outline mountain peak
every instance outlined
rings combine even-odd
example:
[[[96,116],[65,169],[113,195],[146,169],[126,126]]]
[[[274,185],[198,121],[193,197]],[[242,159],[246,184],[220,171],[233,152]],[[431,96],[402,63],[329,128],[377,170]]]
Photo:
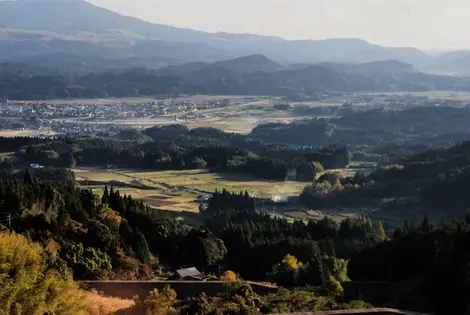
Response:
[[[246,34],[212,33],[151,23],[133,17],[125,16],[82,0],[28,0],[0,1],[0,28],[34,31],[39,33],[8,35],[8,45],[0,45],[0,56],[4,58],[23,56],[52,53],[73,53],[89,55],[125,57],[162,58],[175,57],[180,64],[193,61],[203,61],[212,62],[247,55],[252,55],[241,59],[237,58],[224,63],[226,67],[235,67],[240,64],[245,65],[240,71],[256,71],[269,72],[285,68],[275,61],[286,63],[316,63],[325,61],[342,62],[356,62],[393,59],[415,64],[427,58],[423,52],[402,48],[388,48],[372,44],[360,39],[350,38],[336,38],[324,40],[310,40],[290,41],[278,37]],[[257,63],[262,65],[256,67],[247,65]],[[227,65],[230,61],[234,66]],[[178,57],[184,54],[184,58]]]
[[[273,72],[284,69],[282,65],[272,60],[261,54],[253,54],[255,55],[244,56],[229,60],[223,61],[218,62],[213,65],[216,65],[225,68],[231,71],[241,73],[268,72]]]

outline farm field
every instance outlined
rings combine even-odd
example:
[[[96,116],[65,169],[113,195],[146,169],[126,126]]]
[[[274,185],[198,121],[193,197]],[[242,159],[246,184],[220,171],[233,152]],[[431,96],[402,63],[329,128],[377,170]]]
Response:
[[[248,115],[236,114],[226,117],[219,116],[210,118],[184,122],[181,123],[185,125],[190,129],[202,127],[213,127],[228,132],[243,134],[249,134],[256,127],[261,124],[273,122],[278,122],[289,123],[295,120],[307,119],[312,117],[306,116],[290,116],[287,113],[274,115],[275,114],[267,113],[264,115]]]
[[[199,212],[198,204],[195,201],[198,195],[197,193],[191,192],[165,187],[155,182],[134,176],[131,177],[126,171],[118,170],[88,169],[74,169],[76,180],[81,183],[82,187],[91,189],[95,194],[102,195],[105,185],[112,186],[119,190],[122,195],[130,195],[136,199],[141,199],[151,206],[163,210],[183,212]]]
[[[297,120],[309,119],[313,117],[309,115],[299,115],[292,111],[284,110],[275,110],[273,107],[276,102],[268,99],[263,99],[240,105],[205,110],[201,110],[200,113],[210,116],[206,119],[192,120],[180,123],[184,124],[190,128],[207,127],[212,127],[220,129],[226,132],[231,132],[244,134],[248,134],[256,127],[261,124],[276,122],[288,123]],[[326,102],[300,102],[290,104],[292,105],[302,105],[312,107],[330,106],[339,105]]]
[[[112,122],[119,124],[123,124],[138,128],[147,128],[156,125],[165,125],[171,123],[186,125],[190,129],[202,127],[213,127],[228,132],[243,134],[248,134],[256,127],[261,124],[275,122],[289,123],[296,120],[309,119],[313,117],[306,115],[298,115],[291,111],[283,110],[273,110],[274,101],[269,99],[261,99],[259,100],[248,101],[245,103],[231,106],[198,110],[198,114],[206,118],[202,118],[186,120],[182,119],[174,120],[175,116],[173,115],[162,116],[157,118],[149,118],[126,120],[117,120]],[[204,96],[194,96],[189,98],[175,99],[181,101],[185,100],[190,101],[221,99],[225,98],[236,99],[236,97],[228,96],[208,96],[204,100]],[[319,102],[303,102],[299,103],[293,103],[293,105],[304,105],[314,107],[338,105],[329,103]]]
[[[28,130],[0,130],[0,137],[33,137],[46,136],[50,136],[55,134],[55,132],[51,130],[30,130],[26,129]]]
[[[404,95],[406,94],[419,97],[428,97],[434,99],[440,99],[445,100],[447,99],[452,100],[456,100],[467,101],[470,97],[470,92],[466,92],[464,91],[460,92],[456,91],[427,91],[423,92],[395,92],[375,93],[371,93],[371,95],[377,94],[390,95]]]
[[[308,183],[289,181],[268,181],[243,174],[221,173],[212,173],[205,170],[186,170],[184,171],[139,172],[127,172],[130,176],[138,178],[142,180],[153,181],[159,183],[166,183],[173,186],[181,186],[203,192],[211,193],[217,189],[221,190],[225,189],[232,192],[237,192],[247,190],[252,195],[261,198],[270,198],[274,195],[282,194],[287,196],[298,195]]]
[[[298,196],[308,183],[288,181],[284,182],[266,181],[247,175],[240,174],[218,173],[211,173],[205,170],[163,171],[145,171],[125,169],[108,170],[91,168],[87,169],[74,169],[76,179],[84,187],[92,189],[96,194],[101,194],[105,185],[115,186],[123,194],[131,194],[134,198],[142,199],[151,206],[162,210],[195,213],[199,211],[199,206],[195,199],[200,195],[206,193],[211,193],[217,189],[225,189],[232,192],[237,192],[247,190],[251,195],[261,198],[271,198],[275,195],[290,196]]]
[[[72,104],[70,105],[79,104],[98,104],[102,105],[119,103],[122,104],[133,104],[146,103],[151,102],[157,100],[152,97],[127,97],[125,98],[108,98],[94,99],[96,98],[88,99],[84,98],[76,99],[59,99],[37,100],[31,100],[26,102],[37,103],[45,103],[53,105],[64,104]],[[221,100],[229,98],[232,99],[242,99],[247,96],[243,96],[211,95],[193,95],[191,96],[186,96],[174,98],[175,101],[183,101],[200,102],[210,100]]]

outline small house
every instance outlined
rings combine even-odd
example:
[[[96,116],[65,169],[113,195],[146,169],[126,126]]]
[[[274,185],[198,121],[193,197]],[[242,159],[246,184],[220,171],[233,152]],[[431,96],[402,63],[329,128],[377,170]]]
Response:
[[[208,203],[212,197],[211,195],[207,194],[203,195],[199,195],[196,200],[198,201],[196,202],[204,203]]]
[[[182,269],[177,270],[176,272],[180,280],[193,280],[200,281],[204,280],[205,277],[204,276],[197,268],[193,267],[190,268]]]

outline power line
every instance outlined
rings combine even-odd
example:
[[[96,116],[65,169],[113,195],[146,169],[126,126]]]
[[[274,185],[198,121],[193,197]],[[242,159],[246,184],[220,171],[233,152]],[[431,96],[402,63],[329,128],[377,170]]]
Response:
[[[18,218],[19,216],[16,214],[12,216],[10,213],[6,218],[0,219],[0,222],[8,222],[8,225],[11,229],[11,221],[14,219]]]

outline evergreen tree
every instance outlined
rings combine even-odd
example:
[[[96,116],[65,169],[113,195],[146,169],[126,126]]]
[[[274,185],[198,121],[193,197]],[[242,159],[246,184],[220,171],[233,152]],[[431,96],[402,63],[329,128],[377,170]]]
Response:
[[[119,230],[119,234],[122,240],[122,245],[126,255],[130,256],[134,256],[135,254],[132,247],[134,237],[134,233],[132,229],[129,225],[127,220],[123,219],[120,225]]]
[[[108,186],[106,185],[103,193],[102,198],[101,200],[102,204],[109,204],[109,195]]]
[[[147,241],[144,235],[137,229],[136,228],[135,239],[135,249],[136,257],[141,261],[144,263],[149,263],[150,261],[150,252]]]
[[[431,232],[431,225],[427,217],[428,216],[425,216],[422,223],[420,228],[423,232],[427,233]]]
[[[393,237],[395,239],[397,239],[403,236],[403,231],[401,227],[397,227],[394,232]]]
[[[382,221],[379,220],[378,223],[377,232],[377,236],[380,241],[384,241],[387,240],[387,236],[383,226]]]
[[[38,184],[38,180],[34,174],[32,170],[33,169],[28,168],[25,173],[23,179],[25,183],[31,185],[31,186],[35,186]]]
[[[367,233],[372,233],[373,231],[373,227],[371,219],[368,217],[366,220],[366,229]]]
[[[329,237],[324,240],[325,244],[325,254],[326,254],[332,257],[336,257],[336,253],[333,240]]]
[[[76,165],[76,160],[72,153],[71,152],[67,152],[66,154],[61,157],[61,164],[65,167],[70,168],[74,168]]]
[[[310,285],[317,286],[325,284],[325,272],[321,258],[317,255],[314,255],[305,268],[300,271],[299,280],[301,285]]]
[[[405,220],[402,230],[402,235],[406,235],[410,232],[410,228],[407,220]]]

